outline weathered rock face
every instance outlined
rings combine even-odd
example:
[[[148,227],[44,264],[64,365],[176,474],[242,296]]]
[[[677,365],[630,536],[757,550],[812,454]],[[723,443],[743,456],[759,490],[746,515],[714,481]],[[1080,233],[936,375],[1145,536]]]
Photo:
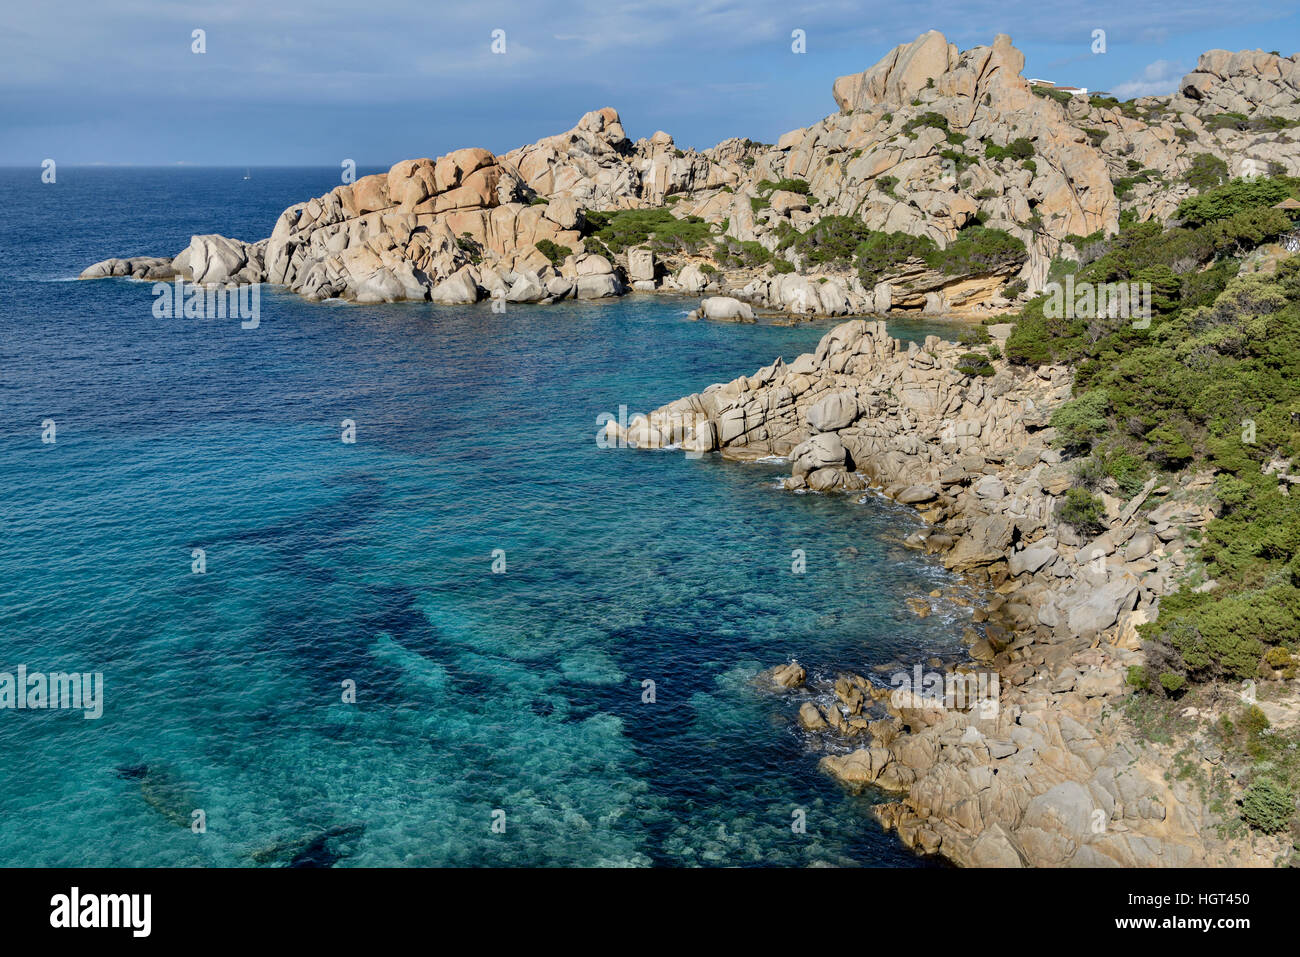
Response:
[[[750,305],[734,298],[717,296],[703,299],[698,310],[692,313],[692,317],[709,319],[719,321],[742,322],[755,322],[755,313]]]
[[[266,278],[315,299],[341,297],[363,302],[434,298],[434,289],[440,301],[470,301],[469,282],[488,295],[504,286],[505,298],[519,303],[554,299],[546,284],[560,274],[536,246],[544,240],[568,248],[580,247],[580,210],[570,198],[550,204],[528,204],[521,174],[485,150],[467,148],[437,159],[403,161],[383,175],[368,176],[318,199],[290,208],[281,216],[266,246]],[[603,260],[605,281],[582,284],[586,295],[615,294],[622,289],[609,264]],[[594,277],[600,274],[594,267],[585,274]]]
[[[1071,378],[1061,366],[1018,375],[1004,364],[993,379],[974,378],[956,370],[964,348],[929,336],[924,346],[903,347],[886,333],[885,323],[854,320],[837,326],[823,338],[816,352],[802,355],[788,365],[779,360],[749,376],[713,386],[650,414],[651,423],[688,413],[693,422],[708,425],[720,451],[742,457],[769,455],[792,456],[797,464],[803,461],[801,450],[809,440],[832,434],[856,471],[889,490],[924,484],[942,488],[941,474],[960,463],[967,450],[999,449],[1009,460],[1015,451],[1035,444],[1051,458],[1040,439],[1032,443],[1030,429],[1046,426],[1046,411],[1069,395]],[[809,473],[834,466],[849,472],[842,452],[835,461],[815,453],[808,468],[796,467],[789,485],[801,488]],[[1052,498],[1045,493],[1017,503],[1025,522],[1048,511]],[[973,490],[962,493],[982,501]]]
[[[894,50],[867,71],[837,79],[832,90],[840,112],[810,126],[788,132],[774,146],[758,151],[730,192],[707,191],[687,196],[677,209],[726,226],[726,236],[776,249],[784,229],[805,229],[829,215],[852,216],[876,230],[927,236],[943,247],[975,219],[1018,236],[1030,251],[1026,263],[961,280],[930,273],[918,262],[901,263],[871,290],[862,289],[854,275],[828,274],[840,289],[830,298],[807,293],[817,276],[764,275],[735,285],[743,299],[791,314],[838,315],[908,311],[987,313],[1010,307],[999,292],[1015,276],[1024,280],[1030,293],[1043,287],[1051,258],[1080,255],[1065,239],[1116,230],[1120,211],[1131,209],[1139,220],[1168,218],[1192,189],[1182,180],[1195,153],[1208,153],[1225,160],[1234,176],[1277,169],[1300,174],[1300,135],[1266,125],[1247,130],[1207,121],[1224,111],[1291,121],[1300,117],[1296,88],[1296,60],[1257,52],[1209,52],[1173,98],[1146,98],[1116,106],[1078,96],[1064,104],[1034,93],[1022,74],[1024,58],[1006,35],[962,53],[934,31]],[[767,208],[752,209],[762,180],[803,179],[812,194],[795,205],[771,192]],[[1029,161],[987,154],[1021,139],[1033,150]],[[1115,184],[1139,170],[1150,171],[1118,196]],[[800,272],[816,273],[817,269],[793,259]]]
[[[505,154],[501,161],[517,170],[529,189],[539,196],[573,198],[582,208],[611,209],[662,205],[669,194],[692,192],[719,187],[735,181],[737,166],[720,164],[704,153],[677,150],[669,133],[657,132],[651,138],[631,142],[624,132],[618,113],[610,107],[586,114],[574,129]]]
[[[1199,56],[1196,70],[1184,77],[1171,106],[1177,108],[1185,104],[1190,111],[1202,116],[1231,112],[1252,116],[1260,112],[1293,120],[1300,120],[1300,53],[1288,58],[1261,51],[1239,51],[1211,50]]]
[[[408,160],[284,211],[268,239],[253,244],[218,236],[195,236],[188,248],[172,259],[107,260],[85,270],[82,279],[121,275],[151,279],[179,276],[204,284],[269,282],[283,285],[311,299],[342,298],[361,303],[416,299],[448,303],[472,302],[491,294],[517,302],[551,301],[566,297],[597,298],[622,294],[624,279],[606,258],[581,253],[582,201],[639,205],[642,186],[631,165],[619,158],[626,175],[604,173],[590,153],[600,145],[613,156],[626,140],[613,110],[590,113],[574,131],[538,145],[532,152],[511,154],[553,191],[549,202],[532,202],[538,193],[514,164],[478,148],[458,150],[437,159]],[[537,247],[545,241],[578,252],[557,267]],[[576,156],[590,159],[595,180],[583,180]]]
[[[921,91],[955,67],[959,58],[958,50],[937,31],[931,30],[911,43],[897,47],[867,72],[837,79],[833,88],[834,99],[842,111],[853,111],[885,103],[903,104],[911,101]]]
[[[961,52],[933,31],[891,52],[867,72],[837,79],[833,92],[842,112],[808,128],[759,162],[782,177],[806,178],[821,201],[821,215],[852,215],[856,209],[870,228],[927,236],[943,246],[979,213],[989,225],[1004,228],[1031,244],[1035,234],[1024,224],[1037,215],[1045,233],[1057,237],[1117,229],[1119,210],[1104,159],[1056,102],[1033,95],[1021,73],[1024,57],[1003,34],[992,45]],[[1019,163],[983,158],[984,144],[1003,146],[1020,137],[1033,143],[1035,170]],[[955,142],[931,121],[919,128],[914,121],[926,114],[942,118],[950,132],[966,139]],[[972,165],[959,172],[941,153],[950,149],[968,156]],[[898,181],[888,190],[903,200],[890,202],[876,184],[884,175]]]

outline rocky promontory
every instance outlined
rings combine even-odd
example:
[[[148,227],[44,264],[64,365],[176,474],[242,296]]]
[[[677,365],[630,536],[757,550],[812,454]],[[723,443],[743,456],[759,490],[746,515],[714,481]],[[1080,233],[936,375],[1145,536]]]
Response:
[[[1060,517],[1060,504],[1074,477],[1054,442],[1051,413],[1071,395],[1074,375],[1063,365],[1023,369],[994,358],[977,367],[965,347],[930,336],[922,346],[891,339],[883,322],[854,320],[825,334],[815,351],[709,388],[607,431],[635,449],[677,448],[744,461],[782,456],[791,462],[786,489],[831,492],[873,488],[918,510],[929,524],[906,541],[983,591],[966,634],[970,659],[951,668],[947,681],[994,673],[992,700],[949,701],[888,686],[865,662],[801,693],[798,720],[827,771],[851,788],[896,792],[897,799],[877,805],[877,817],[911,846],[965,865],[1016,866],[1104,865],[1161,866],[1270,864],[1284,849],[1275,837],[1218,837],[1222,814],[1196,786],[1166,775],[1172,749],[1144,740],[1125,718],[1128,670],[1143,663],[1136,627],[1156,616],[1161,598],[1175,589],[1202,529],[1216,514],[1209,474],[1189,474],[1165,485],[1151,478],[1136,495],[1105,494],[1104,531],[1086,538]],[[799,689],[805,673],[786,668],[776,683]]]
[[[411,159],[284,210],[268,238],[256,242],[199,234],[178,255],[105,260],[86,269],[81,278],[185,279],[200,284],[276,283],[312,299],[339,298],[360,303],[414,299],[454,305],[489,298],[522,303],[617,296],[629,290],[725,295],[775,312],[814,316],[956,312],[978,317],[1006,311],[1044,286],[1052,259],[1077,259],[1088,239],[1115,233],[1121,215],[1164,220],[1218,168],[1231,175],[1300,171],[1300,56],[1210,50],[1172,97],[1147,97],[1122,103],[1104,96],[1076,96],[1032,84],[1023,77],[1024,57],[1007,35],[963,52],[934,30],[893,50],[868,70],[833,81],[836,113],[767,144],[732,138],[706,150],[680,149],[666,132],[631,141],[613,108],[590,111],[570,130],[497,156],[480,148],[460,149],[436,159]],[[852,251],[863,242],[877,250],[869,263]]]

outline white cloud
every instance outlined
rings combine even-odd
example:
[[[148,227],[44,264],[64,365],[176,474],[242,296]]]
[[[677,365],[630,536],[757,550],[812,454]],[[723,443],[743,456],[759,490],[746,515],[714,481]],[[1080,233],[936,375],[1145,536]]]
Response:
[[[1118,85],[1108,92],[1122,100],[1146,96],[1165,96],[1175,92],[1181,79],[1189,71],[1181,64],[1173,61],[1161,59],[1148,64],[1139,76]]]

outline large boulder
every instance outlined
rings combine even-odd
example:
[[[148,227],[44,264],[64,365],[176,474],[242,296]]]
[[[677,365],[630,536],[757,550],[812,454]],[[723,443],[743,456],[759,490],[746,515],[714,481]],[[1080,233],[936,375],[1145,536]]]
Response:
[[[214,234],[193,236],[190,245],[177,258],[183,258],[186,273],[195,283],[208,284],[235,282],[261,282],[263,277],[261,249],[256,245]]]
[[[832,432],[847,427],[857,418],[859,411],[855,392],[842,390],[830,394],[819,400],[807,410],[807,420],[811,429],[818,432]]]
[[[704,273],[697,263],[689,263],[681,269],[675,278],[675,284],[680,291],[690,294],[697,294],[703,291],[712,283],[712,279]]]
[[[1081,635],[1091,635],[1110,627],[1116,623],[1121,613],[1132,609],[1137,599],[1139,587],[1137,580],[1126,575],[1098,587],[1085,589],[1077,596],[1068,613],[1068,625],[1072,632]]]
[[[1008,558],[1009,573],[1013,576],[1027,573],[1032,574],[1043,568],[1059,556],[1056,550],[1048,546],[1036,546],[1011,553]]]
[[[576,294],[578,299],[594,299],[612,297],[621,295],[624,290],[616,275],[611,272],[588,275],[580,275],[576,281]]]
[[[846,111],[866,109],[877,104],[908,104],[921,91],[955,66],[959,51],[938,31],[931,30],[910,43],[895,48],[866,72],[837,78],[833,87],[833,95],[839,108]]]
[[[834,433],[822,433],[814,436],[797,446],[791,453],[792,467],[792,475],[802,478],[813,472],[827,468],[844,468],[846,461],[846,450],[838,435]]]
[[[653,282],[656,276],[656,264],[654,252],[646,247],[634,247],[628,251],[628,279],[634,282]]]
[[[475,303],[479,298],[479,288],[468,268],[459,271],[447,279],[432,288],[430,292],[430,298],[432,302],[445,305]]]
[[[755,313],[749,304],[731,297],[716,296],[706,298],[701,301],[700,308],[701,314],[706,318],[714,320],[738,322],[755,322]]]

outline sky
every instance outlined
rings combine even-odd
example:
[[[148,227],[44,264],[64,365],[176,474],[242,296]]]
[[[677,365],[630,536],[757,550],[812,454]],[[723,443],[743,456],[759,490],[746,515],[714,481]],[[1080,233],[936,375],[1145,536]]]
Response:
[[[1021,0],[884,3],[772,0],[577,0],[571,3],[419,0],[237,0],[200,4],[144,0],[39,0],[8,5],[0,38],[0,165],[38,167],[46,157],[65,164],[338,166],[346,158],[371,167],[473,145],[499,152],[571,128],[586,111],[612,105],[633,139],[665,129],[683,147],[705,148],[733,135],[767,142],[836,111],[830,89],[835,77],[868,69],[893,47],[935,28],[964,50],[1007,32],[1026,56],[1026,75],[1128,96],[1170,93],[1207,49],[1300,51],[1300,6],[1293,0],[1163,3],[1105,0],[1067,5]],[[795,30],[803,31],[806,53],[793,52]],[[1105,31],[1105,52],[1093,52],[1097,30]],[[202,30],[204,52],[195,52],[195,30]]]

